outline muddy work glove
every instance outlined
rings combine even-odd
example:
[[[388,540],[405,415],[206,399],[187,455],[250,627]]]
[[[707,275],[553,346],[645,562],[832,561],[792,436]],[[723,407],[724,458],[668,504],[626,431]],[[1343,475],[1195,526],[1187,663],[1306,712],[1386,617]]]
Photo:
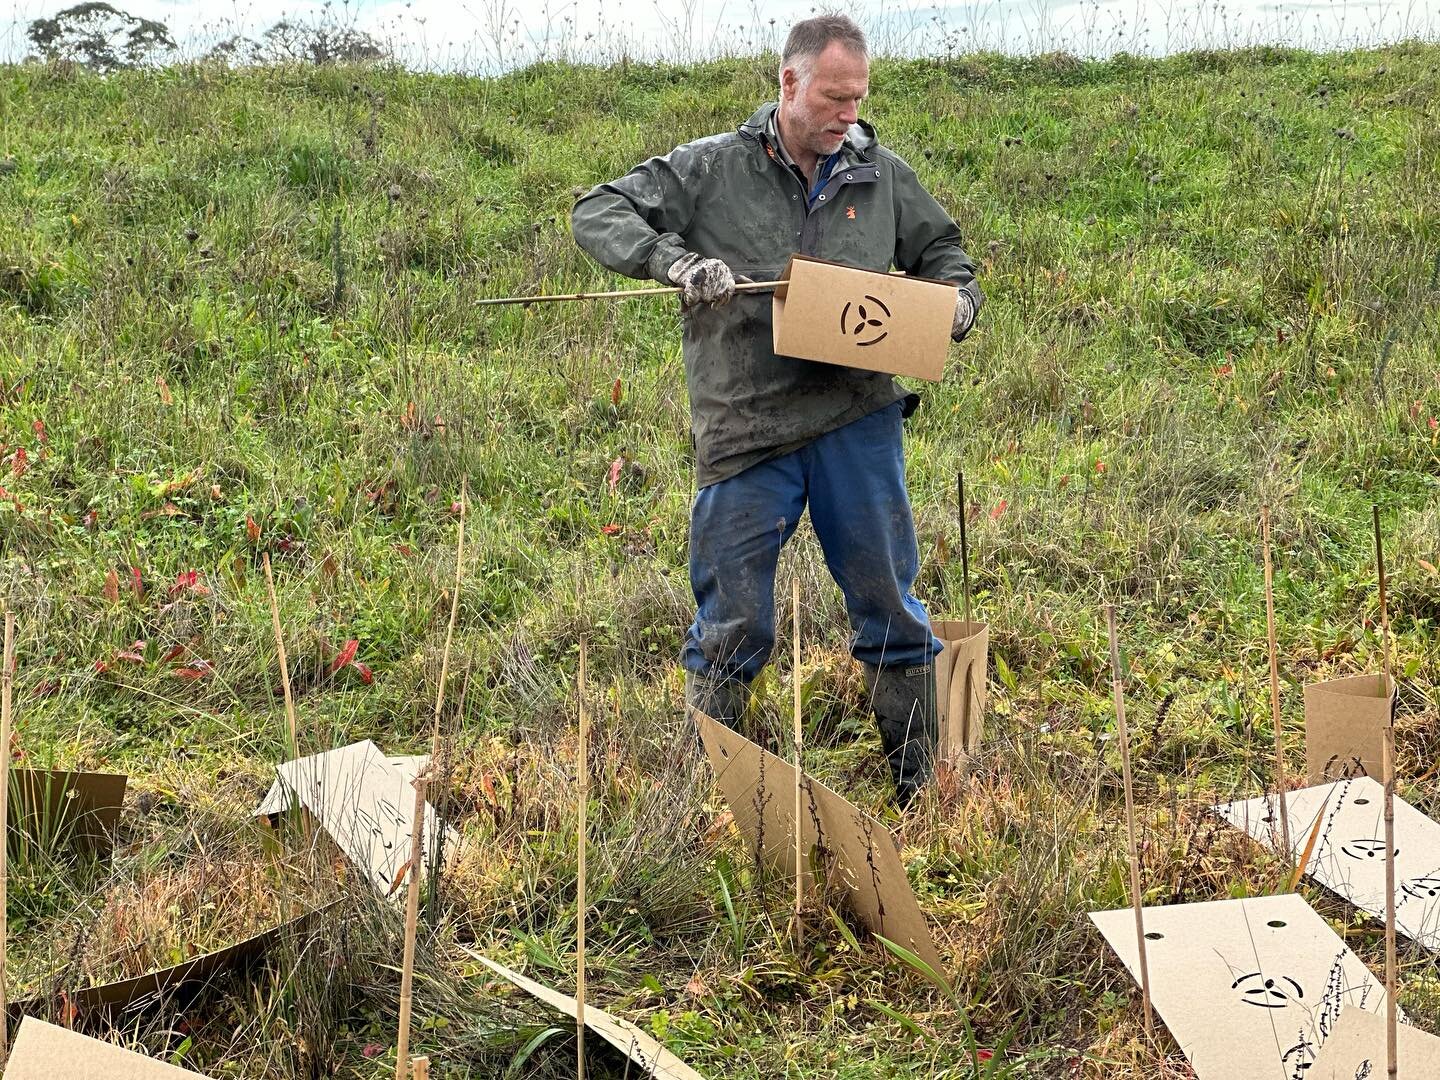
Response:
[[[951,336],[953,341],[960,342],[967,336],[975,321],[975,309],[973,300],[969,294],[962,289],[958,292],[957,302],[953,318]]]
[[[682,303],[686,308],[702,303],[714,306],[724,306],[733,298],[737,279],[727,264],[720,259],[706,258],[694,253],[687,253],[675,262],[668,271],[669,281],[683,289]]]

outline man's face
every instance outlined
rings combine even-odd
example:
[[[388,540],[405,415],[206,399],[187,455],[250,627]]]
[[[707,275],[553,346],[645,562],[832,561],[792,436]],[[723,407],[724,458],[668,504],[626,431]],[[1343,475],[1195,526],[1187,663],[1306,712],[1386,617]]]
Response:
[[[826,157],[839,149],[851,124],[857,121],[859,104],[868,95],[868,60],[838,42],[832,42],[813,62],[809,78],[802,82],[799,71],[787,67],[782,76],[782,100],[785,111],[787,142],[793,138],[803,149]]]

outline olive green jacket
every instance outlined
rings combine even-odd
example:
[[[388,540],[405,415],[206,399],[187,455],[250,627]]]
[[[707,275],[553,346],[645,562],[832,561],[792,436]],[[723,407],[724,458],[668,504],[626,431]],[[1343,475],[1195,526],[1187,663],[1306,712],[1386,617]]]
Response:
[[[621,179],[600,185],[578,200],[572,211],[572,233],[581,247],[607,268],[627,276],[667,282],[668,268],[687,251],[724,260],[736,274],[760,281],[777,278],[792,253],[802,253],[884,273],[894,267],[909,274],[953,282],[970,293],[977,312],[983,300],[956,225],[901,158],[880,145],[868,123],[853,124],[831,177],[812,203],[799,172],[782,163],[766,129],[777,104],[769,102],[735,132],[701,139],[642,163]],[[904,398],[907,415],[919,400],[888,375],[775,355],[772,346],[771,296],[740,293],[724,307],[698,306],[685,312],[683,345],[699,486],[713,484]]]

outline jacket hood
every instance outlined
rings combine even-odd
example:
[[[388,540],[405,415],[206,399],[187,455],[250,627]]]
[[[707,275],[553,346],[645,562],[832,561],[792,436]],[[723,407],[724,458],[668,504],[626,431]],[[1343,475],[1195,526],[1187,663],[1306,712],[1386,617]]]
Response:
[[[754,139],[762,138],[768,126],[770,118],[779,108],[778,102],[771,101],[761,105],[749,119],[740,125],[738,130],[742,136]],[[858,152],[863,153],[868,151],[879,143],[874,127],[862,118],[855,123],[851,125],[846,136],[845,145]]]

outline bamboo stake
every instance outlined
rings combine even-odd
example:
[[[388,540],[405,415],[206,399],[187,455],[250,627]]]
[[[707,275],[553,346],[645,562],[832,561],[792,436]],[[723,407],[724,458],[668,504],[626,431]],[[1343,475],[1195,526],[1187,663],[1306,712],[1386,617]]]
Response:
[[[1378,505],[1371,504],[1378,583],[1383,655],[1381,690],[1391,707],[1383,735],[1384,813],[1386,849],[1386,911],[1385,934],[1387,1007],[1386,1012],[1387,1038],[1387,1075],[1390,1080],[1396,1080],[1398,1072],[1398,1005],[1397,1000],[1398,978],[1396,948],[1394,798],[1396,781],[1395,768],[1395,740],[1393,702],[1391,697],[1392,663],[1388,616],[1387,583]]]
[[[458,612],[464,553],[464,540],[468,490],[468,477],[462,483],[457,543],[456,566],[448,625],[442,657],[442,663],[434,711],[434,728],[432,738],[432,762],[438,762],[440,752],[441,732],[441,717],[447,681],[451,648]]]
[[[299,750],[296,714],[292,690],[288,672],[288,660],[283,637],[269,553],[265,552],[262,557],[266,581],[273,631],[276,641],[290,743],[290,752],[292,759],[299,759]]]
[[[430,759],[432,771],[440,769],[441,749],[441,721],[447,684],[451,650],[458,613],[464,554],[465,519],[468,500],[468,477],[462,480],[457,541],[456,569],[452,590],[452,598],[435,703],[431,755]],[[432,846],[434,854],[431,870],[432,886],[428,911],[429,922],[433,925],[436,917],[439,892],[444,831],[439,815],[439,801],[437,797],[436,843]],[[441,776],[442,784],[447,777]]]
[[[13,682],[15,617],[12,612],[6,611],[4,619],[3,652],[0,652],[0,1065],[8,1058],[8,1004],[5,987],[8,934],[7,904],[8,900],[8,785],[10,768],[11,718]]]
[[[968,558],[967,521],[967,508],[963,470],[957,472],[958,497],[960,514],[959,526],[960,532],[962,571],[963,605],[964,616],[967,626],[967,633],[969,633],[972,618],[971,603],[971,589]]]
[[[1387,580],[1378,506],[1372,505],[1372,513],[1379,594],[1383,663],[1381,686],[1382,696],[1389,697],[1391,693],[1392,669],[1392,659],[1389,627],[1387,593]],[[1393,711],[1390,722],[1393,726]]]
[[[1384,817],[1386,852],[1385,971],[1386,978],[1387,1074],[1390,1080],[1396,1080],[1398,1069],[1398,1006],[1397,999],[1398,979],[1396,945],[1394,801],[1395,785],[1394,756],[1394,724],[1385,728],[1383,745],[1384,797]]]
[[[415,806],[412,821],[412,833],[405,920],[404,944],[395,1076],[397,1080],[406,1080],[413,995],[413,982],[419,897],[423,862],[423,841],[426,802],[425,797],[426,779],[423,773],[414,780]]]
[[[1286,859],[1293,859],[1288,813],[1287,795],[1288,791],[1283,750],[1277,639],[1273,584],[1273,571],[1269,506],[1262,506],[1262,545],[1263,549],[1266,613],[1270,676],[1270,691],[1275,760],[1275,779],[1282,837],[1282,848]]]
[[[411,1060],[411,1080],[429,1080],[430,1070],[430,1060],[428,1056],[419,1056]]]
[[[795,891],[793,925],[796,949],[800,948],[803,938],[803,926],[802,921],[804,897],[803,872],[803,819],[802,815],[803,743],[800,630],[800,584],[798,575],[792,578],[793,717],[795,764],[794,807],[794,827]]]
[[[1125,798],[1132,901],[1134,907],[1145,1026],[1147,1036],[1153,1040],[1154,1031],[1139,868],[1131,766],[1116,622],[1114,604],[1107,604],[1105,609],[1108,629],[1114,703],[1122,757],[1122,772]]]
[[[588,789],[588,710],[586,704],[587,674],[587,640],[582,636],[580,644],[578,683],[579,717],[577,845],[577,917],[576,961],[577,1080],[585,1080],[585,1034],[586,986],[585,963],[586,937],[586,868]]]
[[[548,294],[484,299],[475,302],[477,306],[507,305],[546,302],[561,302],[677,295],[683,293],[683,287],[649,287],[626,290],[561,294]],[[738,292],[755,292],[775,289],[789,283],[785,281],[768,281],[764,282],[737,282],[734,289]]]

